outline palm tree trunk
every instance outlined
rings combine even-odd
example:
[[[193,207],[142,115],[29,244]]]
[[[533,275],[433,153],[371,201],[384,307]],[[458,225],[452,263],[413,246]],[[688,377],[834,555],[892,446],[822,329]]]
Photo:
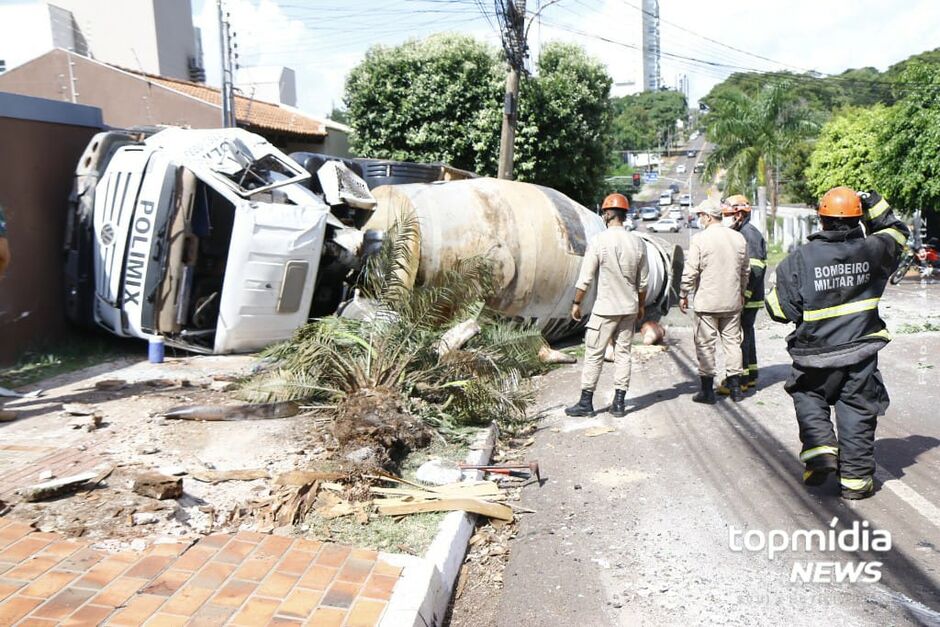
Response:
[[[765,165],[765,179],[768,183],[769,201],[770,199],[770,226],[768,235],[770,243],[775,243],[777,206],[778,202],[777,185],[776,173],[773,167]]]

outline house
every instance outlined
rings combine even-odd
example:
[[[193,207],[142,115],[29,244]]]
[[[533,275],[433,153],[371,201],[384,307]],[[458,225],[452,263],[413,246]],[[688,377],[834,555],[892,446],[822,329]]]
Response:
[[[196,128],[218,128],[221,124],[221,95],[219,89],[199,83],[122,68],[85,57],[63,49],[55,49],[0,75],[0,91],[98,107],[102,112],[104,125],[116,128],[129,128],[135,126],[172,125]],[[298,151],[326,153],[342,157],[348,156],[348,143],[343,136],[348,135],[348,128],[312,117],[294,108],[236,94],[235,101],[235,114],[238,126],[262,136],[287,153]]]

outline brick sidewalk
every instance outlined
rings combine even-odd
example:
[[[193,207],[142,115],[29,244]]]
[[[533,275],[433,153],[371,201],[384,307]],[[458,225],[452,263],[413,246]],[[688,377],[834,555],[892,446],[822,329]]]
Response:
[[[378,624],[402,570],[381,560],[376,552],[327,543],[247,532],[209,535],[193,544],[158,544],[141,553],[130,552],[111,554],[89,548],[87,543],[63,539],[55,534],[37,532],[21,523],[0,517],[0,625],[200,625],[266,625],[368,626]]]

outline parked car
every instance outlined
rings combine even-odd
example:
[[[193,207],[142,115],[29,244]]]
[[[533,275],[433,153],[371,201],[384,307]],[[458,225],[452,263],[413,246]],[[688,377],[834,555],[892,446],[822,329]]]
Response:
[[[675,183],[671,183],[669,186],[670,191],[674,193],[674,194],[678,194],[680,190],[680,188],[679,184]]]
[[[654,207],[646,207],[641,210],[640,215],[642,220],[645,221],[656,220],[660,218],[660,213],[658,209]]]
[[[685,164],[681,164],[676,167],[676,173],[678,174],[682,174],[686,173],[687,169]]]
[[[661,193],[658,202],[659,206],[670,206],[673,202],[673,195],[671,191],[665,191]]]
[[[679,222],[673,218],[663,218],[648,226],[648,230],[659,233],[664,232],[671,232],[676,233],[681,229]]]
[[[680,207],[687,207],[692,205],[692,199],[690,194],[681,194],[679,202]]]

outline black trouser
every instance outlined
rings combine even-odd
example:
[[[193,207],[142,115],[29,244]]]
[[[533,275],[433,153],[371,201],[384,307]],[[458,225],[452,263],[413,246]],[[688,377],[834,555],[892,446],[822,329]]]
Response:
[[[794,364],[785,388],[793,399],[797,417],[802,445],[801,458],[812,468],[812,459],[836,448],[840,465],[840,475],[844,478],[864,478],[873,476],[875,470],[874,445],[877,416],[883,415],[889,404],[888,394],[877,366],[877,354],[855,364],[837,368],[806,368]],[[834,431],[830,416],[830,408],[835,405],[838,440]]]
[[[755,325],[758,309],[745,307],[742,312],[741,323],[743,335],[742,346],[742,368],[745,375],[745,380],[749,379],[753,380],[757,378],[757,359],[756,348]]]

